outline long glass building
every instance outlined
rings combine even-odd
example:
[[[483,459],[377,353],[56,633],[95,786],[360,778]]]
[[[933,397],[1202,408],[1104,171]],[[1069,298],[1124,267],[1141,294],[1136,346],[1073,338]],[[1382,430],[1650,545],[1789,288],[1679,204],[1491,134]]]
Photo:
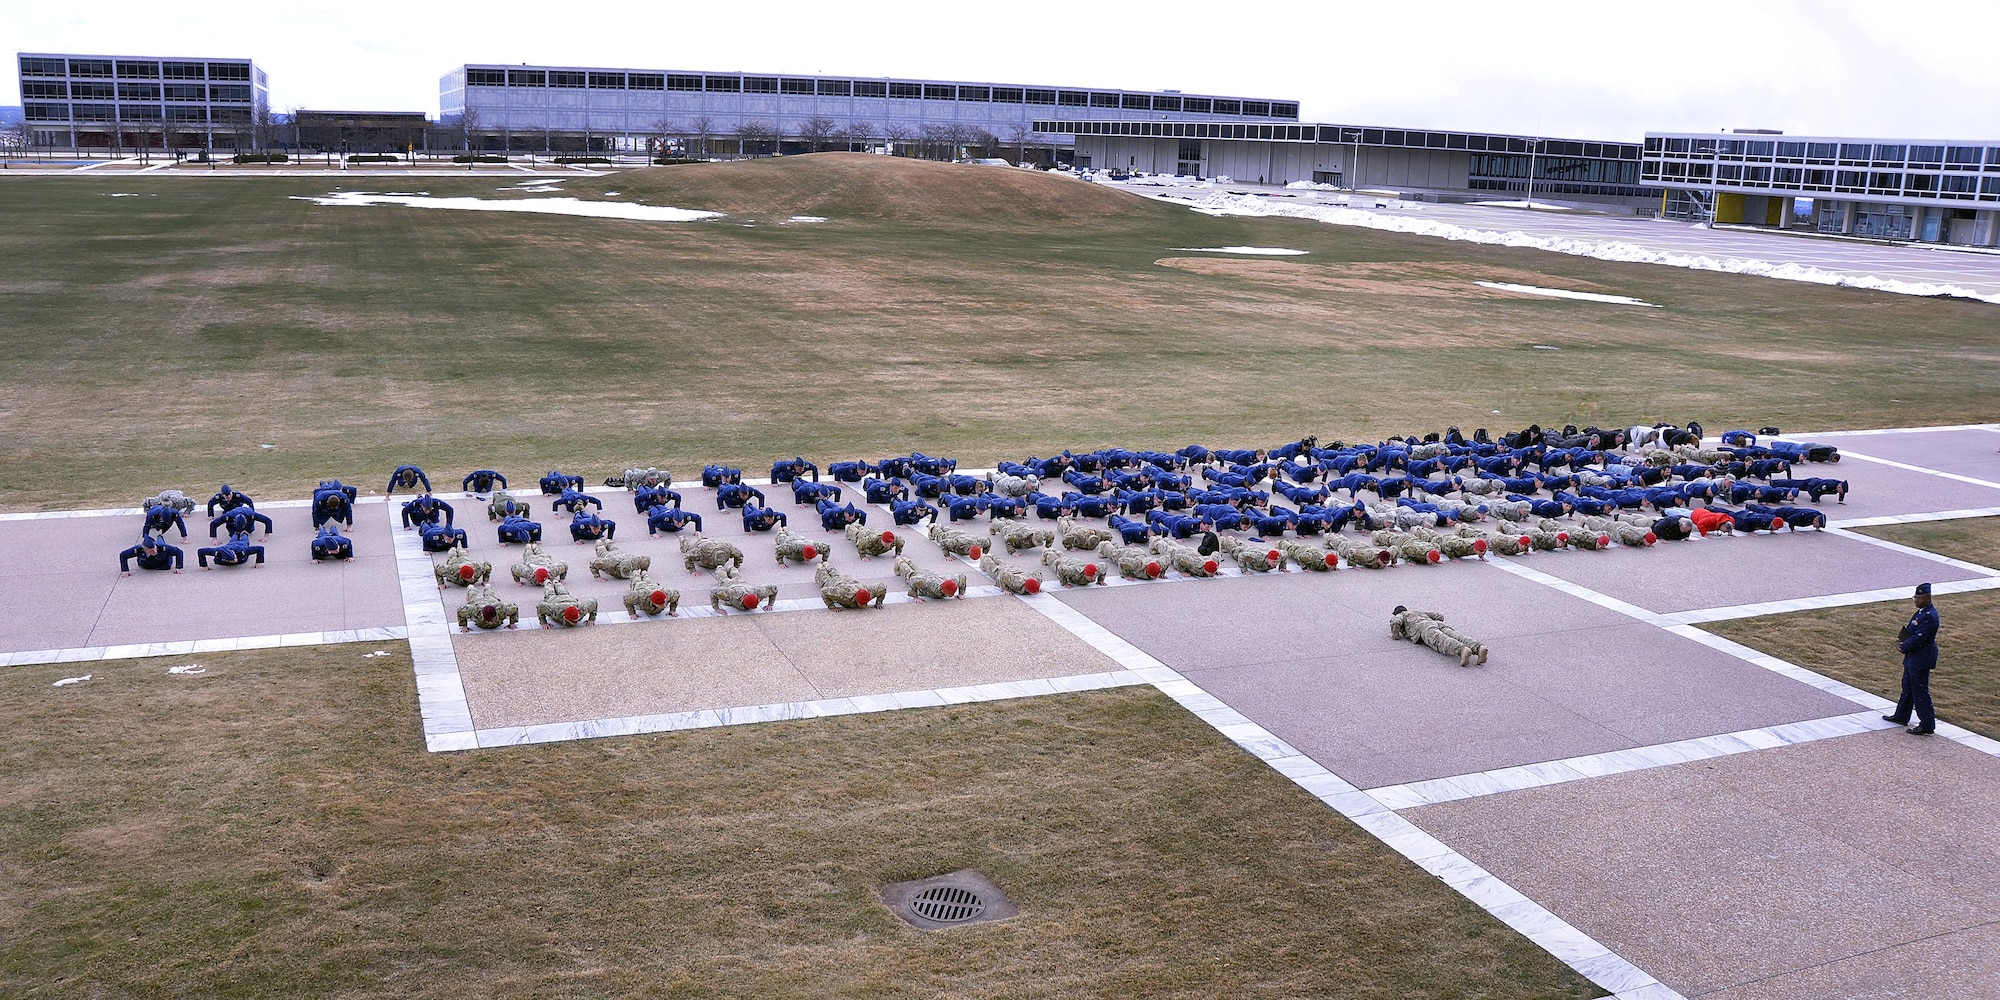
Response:
[[[790,152],[836,139],[852,144],[906,143],[938,138],[963,144],[1069,146],[1072,136],[1034,132],[1034,122],[1066,112],[1120,120],[1222,120],[1256,122],[1297,122],[1300,107],[1295,100],[987,82],[551,66],[466,64],[440,79],[440,107],[445,123],[464,123],[473,146],[489,149],[644,149],[654,139],[697,137],[708,145],[759,141],[769,150]]]
[[[267,75],[249,59],[21,53],[18,58],[24,123],[29,143],[37,146],[79,148],[158,148],[241,149],[253,146],[253,125],[269,105]]]
[[[1799,136],[1768,132],[1672,133],[1646,133],[1644,148],[1644,179],[1664,189],[1663,210],[1670,217],[1858,236],[1988,247],[2000,246],[2000,141]]]

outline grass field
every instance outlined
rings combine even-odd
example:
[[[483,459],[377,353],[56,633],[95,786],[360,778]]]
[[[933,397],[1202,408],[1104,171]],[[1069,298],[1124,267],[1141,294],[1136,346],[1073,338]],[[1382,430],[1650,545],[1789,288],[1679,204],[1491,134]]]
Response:
[[[821,156],[666,168],[567,181],[571,195],[729,211],[724,221],[666,224],[397,208],[320,207],[294,197],[324,193],[351,178],[6,178],[0,185],[0,345],[10,360],[0,371],[0,510],[127,504],[162,485],[201,490],[225,480],[265,495],[299,495],[325,475],[372,485],[405,460],[454,475],[485,465],[526,473],[559,466],[596,477],[630,462],[758,466],[798,452],[822,460],[920,450],[981,462],[1075,446],[1273,443],[1310,432],[1345,438],[1436,427],[1700,417],[1713,425],[1855,427],[1985,419],[2000,372],[2000,325],[1991,306],[1487,247],[1286,220],[1218,219],[1053,175],[862,156]],[[1636,295],[1665,309],[1517,297],[1473,286],[1482,278]],[[378,182],[443,194],[519,197],[482,177]],[[1243,244],[1310,249],[1303,259],[1221,259],[1168,249]],[[784,225],[800,213],[830,221]]]
[[[1984,517],[1863,527],[1850,530],[1886,540],[1922,549],[1975,564],[1990,567],[2000,566],[2000,517]]]
[[[1904,600],[1704,624],[1704,629],[1894,701],[1900,696],[1901,658],[1895,638],[1915,606]],[[2000,592],[1985,591],[1938,596],[1940,665],[1933,675],[1932,693],[1939,719],[2000,740],[2000,649],[1988,641],[1991,621],[2000,620]]]
[[[0,710],[13,732],[0,757],[0,996],[687,997],[1596,997],[1601,991],[1149,688],[791,723],[438,755],[424,753],[407,654],[365,659],[354,646],[206,655],[201,676],[168,676],[174,658],[90,664],[88,683],[52,688],[77,665],[18,667],[0,673]],[[902,926],[874,896],[882,884],[975,866],[1008,890],[1022,913],[1009,921],[928,934]]]

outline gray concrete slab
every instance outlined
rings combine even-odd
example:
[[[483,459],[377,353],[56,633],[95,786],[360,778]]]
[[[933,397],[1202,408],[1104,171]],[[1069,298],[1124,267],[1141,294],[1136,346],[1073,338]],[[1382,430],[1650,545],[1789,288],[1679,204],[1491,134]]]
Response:
[[[190,517],[187,541],[170,532],[168,541],[185,549],[187,569],[182,575],[135,570],[129,579],[118,574],[116,553],[137,541],[142,521],[138,514],[0,522],[0,569],[20,584],[16,600],[26,613],[0,617],[0,652],[395,626],[405,624],[390,537],[379,507],[363,506],[352,531],[358,557],[350,562],[311,563],[308,546],[313,534],[308,511],[299,507],[267,510],[277,530],[266,540],[261,529],[253,535],[267,550],[263,568],[226,567],[204,572],[197,568],[196,548],[220,543],[207,537],[206,518]]]
[[[2000,851],[2000,761],[1956,744],[1891,730],[1406,810],[1403,816],[1686,996],[1753,998],[1904,996],[1992,997],[2000,994],[2000,955],[1993,928],[2000,915],[2000,885],[1992,860]]]
[[[1834,464],[1814,464],[1795,466],[1794,477],[1842,479],[1850,483],[1850,492],[1844,504],[1829,495],[1816,504],[1803,495],[1797,502],[1823,510],[1830,520],[2000,506],[2000,490],[1853,458]],[[1828,440],[1845,448],[1850,439],[1840,438]],[[1980,479],[1978,472],[1960,472]]]
[[[1907,586],[1922,582],[1970,579],[1983,575],[1829,533],[1808,531],[1707,538],[1660,544],[1644,549],[1615,548],[1597,552],[1558,552],[1529,562],[1535,569],[1655,612],[1675,612]]]
[[[2000,432],[1970,430],[1844,435],[1826,440],[1843,450],[2000,483]],[[1843,472],[1857,466],[1872,464],[1849,459],[1838,465]],[[2000,504],[2000,499],[1985,505]]]
[[[1438,565],[1062,592],[1058,598],[1142,649],[1348,780],[1367,788],[1849,713],[1850,703],[1619,614],[1476,562]],[[1397,603],[1440,612],[1495,650],[1487,666],[1460,669],[1455,660],[1387,636],[1387,613]],[[1628,554],[1644,560],[1658,549]]]

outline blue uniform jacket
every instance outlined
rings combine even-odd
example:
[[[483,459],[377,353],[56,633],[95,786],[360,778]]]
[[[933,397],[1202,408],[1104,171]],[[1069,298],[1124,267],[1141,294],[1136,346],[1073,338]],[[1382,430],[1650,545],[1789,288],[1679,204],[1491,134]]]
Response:
[[[1904,667],[1908,669],[1931,670],[1937,666],[1938,650],[1935,639],[1939,624],[1939,616],[1934,604],[1917,610],[1903,630],[1900,639],[1900,648],[1904,655]]]

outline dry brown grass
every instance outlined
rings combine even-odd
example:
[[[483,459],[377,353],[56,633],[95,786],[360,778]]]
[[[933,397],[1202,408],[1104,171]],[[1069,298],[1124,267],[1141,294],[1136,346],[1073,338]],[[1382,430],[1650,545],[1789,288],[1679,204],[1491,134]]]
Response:
[[[1908,600],[1901,600],[1841,608],[1807,611],[1703,625],[1704,629],[1892,700],[1900,697],[1901,657],[1894,640],[1914,607]],[[2000,738],[2000,649],[1988,640],[1991,621],[2000,620],[2000,593],[1987,591],[1936,597],[1942,625],[1939,635],[1940,663],[1932,678],[1932,694],[1939,718],[1993,738]]]
[[[0,708],[13,728],[0,757],[0,996],[386,996],[443,998],[728,996],[1505,998],[1600,995],[1591,985],[1148,688],[686,733],[434,755],[423,752],[408,657],[393,643],[394,655],[363,660],[364,645],[201,656],[206,675],[167,676],[168,659],[11,668],[0,675]],[[902,927],[875,899],[880,885],[967,867],[986,871],[1015,897],[1020,917],[931,935]],[[91,682],[54,689],[55,678],[89,672]]]
[[[2000,517],[1983,517],[1865,527],[1850,529],[1859,533],[1922,549],[1982,566],[2000,567]]]

